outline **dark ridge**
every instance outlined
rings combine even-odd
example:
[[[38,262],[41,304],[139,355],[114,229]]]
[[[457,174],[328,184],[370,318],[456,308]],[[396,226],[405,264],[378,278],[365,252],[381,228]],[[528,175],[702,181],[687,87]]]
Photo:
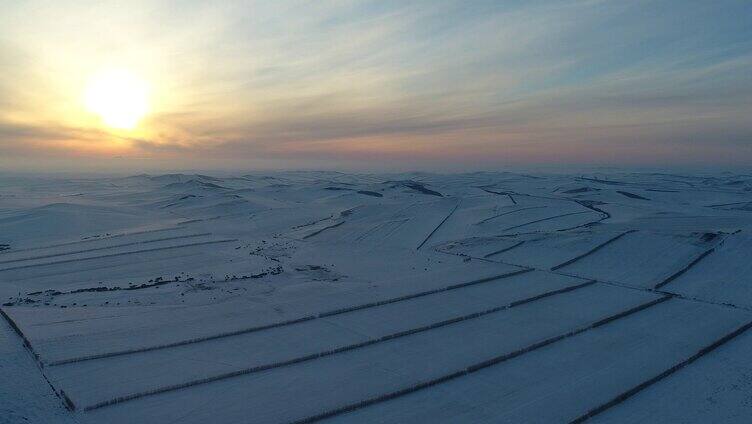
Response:
[[[708,207],[712,208],[717,207],[734,206],[737,205],[745,205],[749,203],[751,203],[747,201],[742,201],[744,202],[738,202],[719,204],[715,204],[707,206]]]
[[[196,180],[192,180],[190,181],[195,181],[202,185],[206,187],[212,188],[223,189],[228,189],[225,187],[221,186],[217,184],[211,183]]]
[[[537,209],[546,208],[546,206],[531,206],[533,207],[529,207],[517,209],[510,211],[504,212],[482,220],[474,224],[475,225],[480,225],[497,218],[503,216],[527,210],[533,209]]]
[[[694,180],[701,178],[696,176],[677,174],[669,173],[653,172],[652,173],[648,173],[645,175],[661,176],[670,177],[674,177],[690,179],[696,179]]]
[[[196,174],[196,176],[202,179],[208,180],[210,181],[221,182],[222,180],[222,179],[205,175],[201,174]]]
[[[491,190],[484,188],[481,187],[482,190],[488,193],[500,195],[505,195],[509,197],[509,199],[514,203],[512,204],[517,204],[517,203],[513,196],[511,192],[506,192],[502,191],[500,192]]]
[[[582,188],[566,190],[561,193],[570,194],[575,194],[593,191],[600,191],[600,189],[597,189],[589,187],[582,187]]]
[[[161,209],[164,209],[172,207],[178,205],[181,201],[193,198],[204,197],[202,196],[198,196],[190,194],[181,197],[176,201],[172,203],[170,203],[161,207]]]
[[[588,251],[571,259],[566,261],[551,268],[551,271],[554,271],[569,265],[585,257],[590,255],[621,238],[621,237],[638,230],[628,230],[594,247]]]
[[[206,182],[196,179],[192,179],[186,182],[178,182],[167,184],[162,188],[169,189],[178,189],[186,187],[192,185],[207,188],[227,190],[229,189],[214,183]]]
[[[324,190],[335,191],[351,191],[354,189],[349,188],[335,187],[331,186],[329,187],[325,187]]]
[[[611,214],[603,209],[596,207],[596,205],[607,205],[607,203],[598,201],[588,200],[573,200],[577,203],[584,207],[596,212],[603,214],[602,220],[605,220],[611,218]]]
[[[489,258],[495,255],[496,255],[509,251],[518,247],[525,243],[525,241],[519,241],[511,246],[492,252],[483,256],[483,258]]]
[[[166,174],[151,176],[147,174],[143,174],[127,178],[146,177],[153,181],[160,182],[171,179],[185,177],[196,177],[191,179],[194,180],[197,178],[205,180],[213,181],[218,182],[223,181],[219,178],[218,178],[200,174],[193,174],[193,175],[177,173],[173,173],[169,174]]]
[[[386,184],[392,184],[392,188],[395,188],[399,186],[406,187],[424,194],[431,195],[439,197],[444,197],[442,193],[426,188],[424,184],[411,180],[401,180],[399,181],[387,181]]]
[[[380,193],[372,191],[362,190],[358,190],[357,193],[369,196],[376,197],[382,197],[384,196]]]
[[[348,182],[341,181],[327,180],[316,180],[316,183],[325,183],[338,184],[348,186],[355,186],[356,184]]]
[[[706,243],[714,240],[719,237],[719,233],[704,232],[700,237],[701,241]]]
[[[177,225],[183,225],[195,223],[204,221],[204,219],[191,219],[193,220],[183,221],[176,224]]]
[[[311,226],[323,221],[333,218],[333,214],[328,217],[317,220],[312,221],[308,223],[303,224],[291,227],[292,229],[296,229],[303,228],[309,226]]]
[[[607,180],[603,180],[595,178],[580,177],[579,179],[596,183],[608,185],[625,185],[625,183],[623,182]]]
[[[649,199],[636,194],[624,191],[617,190],[617,193],[630,198],[642,200],[651,200]]]
[[[347,221],[341,221],[341,222],[328,226],[325,227],[303,237],[303,239],[307,239],[315,236],[327,230],[335,228],[344,224]]]
[[[737,202],[729,204],[713,205],[708,207],[720,208],[723,210],[729,210],[748,211],[752,211],[752,202]]]
[[[423,242],[419,244],[416,250],[419,250],[438,230],[454,213],[458,208],[460,204],[460,202],[458,202],[455,206],[449,213],[431,232],[423,241]]]
[[[506,231],[514,229],[541,222],[551,220],[568,216],[586,213],[592,212],[590,211],[582,211],[580,212],[574,212],[563,214],[548,217],[528,222],[503,229],[502,231]]]
[[[698,263],[703,259],[715,251],[715,246],[705,251],[697,257],[684,267],[673,274],[661,282],[655,285],[654,288],[656,290],[668,284],[680,276],[685,273],[691,268]]]

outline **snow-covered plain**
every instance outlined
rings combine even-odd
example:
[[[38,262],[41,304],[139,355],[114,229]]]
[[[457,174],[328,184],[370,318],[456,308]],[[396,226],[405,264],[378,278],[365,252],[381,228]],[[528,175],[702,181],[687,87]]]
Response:
[[[620,422],[752,423],[752,281],[752,175],[606,174],[546,175],[509,173],[358,175],[329,172],[279,172],[221,177],[192,174],[143,175],[121,178],[40,178],[0,175],[0,423],[377,423],[485,423]]]

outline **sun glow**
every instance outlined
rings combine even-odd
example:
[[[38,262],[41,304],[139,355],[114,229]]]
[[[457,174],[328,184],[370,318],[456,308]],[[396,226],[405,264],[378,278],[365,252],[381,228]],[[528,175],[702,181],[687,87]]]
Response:
[[[84,99],[87,110],[99,116],[103,123],[112,128],[129,130],[135,128],[149,110],[149,89],[147,83],[133,74],[123,70],[115,70],[101,73],[90,79],[86,89]]]

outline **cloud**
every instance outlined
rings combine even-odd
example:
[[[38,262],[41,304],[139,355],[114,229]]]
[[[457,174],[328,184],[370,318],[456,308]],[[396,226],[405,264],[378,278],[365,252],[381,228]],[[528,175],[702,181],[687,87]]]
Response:
[[[262,159],[299,164],[307,158],[320,164],[338,165],[340,159],[367,161],[375,157],[415,164],[501,164],[569,158],[587,163],[608,160],[640,161],[656,156],[667,162],[752,160],[752,153],[746,147],[752,133],[747,117],[752,111],[752,31],[745,19],[752,11],[749,2],[727,0],[720,6],[706,2],[669,0],[624,2],[600,0],[473,2],[445,0],[408,2],[354,1],[315,3],[293,1],[259,2],[185,3],[178,8],[169,3],[142,1],[125,9],[116,2],[102,2],[93,7],[72,3],[41,7],[32,2],[0,6],[0,100],[0,145],[7,154],[23,151],[27,156],[64,154],[67,149],[78,149],[79,154],[112,155],[101,139],[117,139],[118,155],[190,163],[198,158],[228,163]],[[67,116],[86,69],[115,61],[133,65],[151,77],[157,90],[153,114],[143,123],[144,135],[117,136]]]

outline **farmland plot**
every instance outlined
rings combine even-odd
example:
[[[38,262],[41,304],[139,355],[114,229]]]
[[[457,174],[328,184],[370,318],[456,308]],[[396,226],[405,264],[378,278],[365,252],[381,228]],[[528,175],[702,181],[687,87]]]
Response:
[[[161,423],[439,422],[718,422],[745,423],[751,414],[748,356],[752,323],[752,292],[749,281],[752,180],[742,175],[595,174],[541,175],[511,173],[362,175],[324,172],[280,172],[219,177],[196,174],[141,175],[124,178],[24,181],[0,185],[0,287],[4,348],[0,363],[6,386],[0,392],[9,412],[54,422]],[[34,399],[35,413],[20,412],[25,399]],[[22,184],[35,187],[28,195]]]

